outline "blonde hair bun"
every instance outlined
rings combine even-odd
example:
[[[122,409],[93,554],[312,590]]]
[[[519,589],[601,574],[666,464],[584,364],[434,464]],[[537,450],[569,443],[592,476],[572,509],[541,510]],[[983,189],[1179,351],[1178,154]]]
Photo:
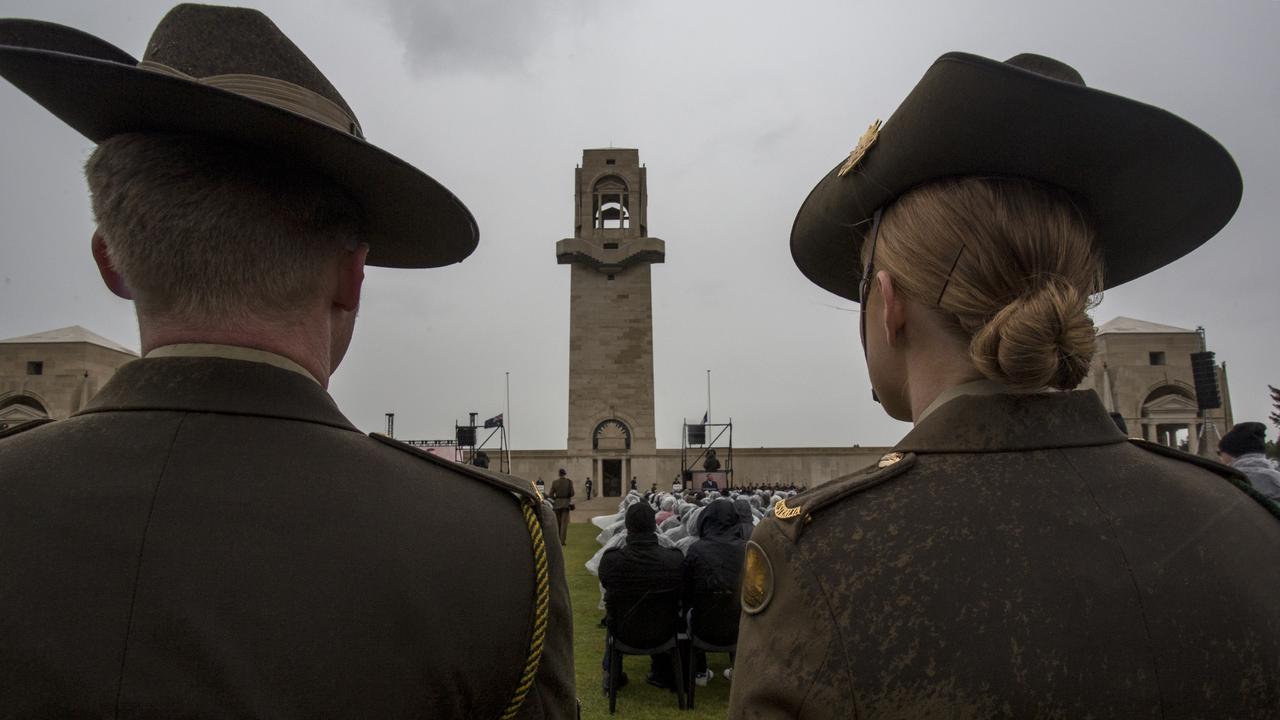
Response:
[[[968,343],[971,364],[983,375],[1021,390],[1074,389],[1087,374],[1095,347],[1094,326],[1087,312],[1102,287],[1102,261],[1089,219],[1067,191],[1028,179],[973,177],[938,181],[914,189],[897,199],[885,212],[874,263],[891,274],[903,296],[934,310]]]
[[[1006,305],[973,335],[970,345],[971,358],[979,371],[989,378],[1004,382],[1014,388],[1030,390],[1045,388],[1069,390],[1078,386],[1088,372],[1095,345],[1095,327],[1088,314],[1089,296],[1061,278],[1049,277],[1032,287],[1024,294]]]

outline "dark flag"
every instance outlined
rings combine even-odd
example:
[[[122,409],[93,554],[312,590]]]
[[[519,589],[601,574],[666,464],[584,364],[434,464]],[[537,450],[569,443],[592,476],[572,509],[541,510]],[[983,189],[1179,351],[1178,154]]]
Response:
[[[503,427],[503,413],[496,416],[485,420],[483,427],[487,429]]]

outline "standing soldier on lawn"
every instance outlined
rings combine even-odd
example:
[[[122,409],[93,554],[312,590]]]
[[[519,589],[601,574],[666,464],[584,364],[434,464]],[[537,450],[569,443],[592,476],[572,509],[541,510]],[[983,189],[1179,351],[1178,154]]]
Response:
[[[571,511],[573,507],[572,500],[574,493],[573,482],[566,476],[566,472],[563,468],[558,471],[558,476],[553,482],[550,496],[553,506],[558,528],[561,545],[567,544],[567,534]]]

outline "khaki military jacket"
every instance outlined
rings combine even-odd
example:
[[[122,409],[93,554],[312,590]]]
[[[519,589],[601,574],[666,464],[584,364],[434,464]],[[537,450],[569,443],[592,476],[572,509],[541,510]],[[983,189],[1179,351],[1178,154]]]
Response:
[[[555,527],[528,483],[425,456],[397,442],[358,433],[319,385],[298,373],[256,362],[214,358],[170,357],[138,360],[122,367],[86,409],[71,418],[0,438],[0,717],[499,718],[523,692],[515,718],[575,717],[570,608]]]
[[[552,483],[550,496],[555,510],[569,510],[574,492],[572,481],[566,477],[557,477]]]
[[[1280,548],[1280,519],[1249,493],[1242,476],[1224,466],[1122,436],[1091,391],[1066,393],[977,395],[955,398],[927,417],[878,466],[805,492],[775,507],[775,515],[755,528],[744,569],[742,619],[729,713],[732,718],[1231,718],[1275,718],[1280,707],[1280,576],[1269,548]]]

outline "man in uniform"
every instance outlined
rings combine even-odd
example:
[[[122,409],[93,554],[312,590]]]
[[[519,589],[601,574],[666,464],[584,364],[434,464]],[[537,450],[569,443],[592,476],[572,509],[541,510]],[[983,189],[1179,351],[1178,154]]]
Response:
[[[561,468],[558,472],[558,476],[553,482],[550,496],[556,518],[561,546],[567,544],[567,534],[572,507],[572,499],[574,495],[573,482],[567,477],[565,469]]]
[[[429,267],[461,261],[476,246],[476,227],[468,210],[438,182],[365,141],[353,112],[316,67],[266,16],[253,10],[181,4],[163,18],[140,62],[106,42],[71,28],[25,20],[0,20],[0,74],[98,145],[86,167],[97,225],[92,253],[111,292],[136,303],[143,357],[123,367],[85,409],[64,421],[19,429],[0,440],[0,705],[13,717],[87,716],[475,718],[575,716],[570,611],[560,551],[545,539],[552,527],[529,483],[433,457],[385,437],[363,435],[343,416],[325,390],[350,341],[366,265]]]
[[[1236,470],[1162,446],[1125,439],[1092,391],[1016,392],[968,364],[972,347],[962,325],[938,311],[947,285],[910,299],[889,271],[875,266],[881,210],[924,184],[966,178],[1031,180],[1066,192],[1085,217],[1109,287],[1159,268],[1207,241],[1228,221],[1240,200],[1241,177],[1228,153],[1201,130],[1163,110],[1086,87],[1076,71],[1050,58],[1023,54],[1004,63],[959,52],[940,57],[882,129],[876,121],[851,153],[816,186],[796,217],[791,240],[793,259],[813,282],[861,305],[868,368],[885,410],[916,425],[877,465],[777,503],[747,543],[741,599],[743,611],[730,707],[731,718],[1203,718],[1274,718],[1280,705],[1280,579],[1264,549],[1280,547],[1280,522]],[[964,243],[1008,232],[1006,204],[989,213],[980,205],[933,222],[895,215],[898,243],[912,220],[921,243],[957,240],[961,249],[918,259],[949,281],[958,266],[1007,278],[1016,291],[1046,280],[1038,265],[1023,269],[976,261]],[[1051,247],[1057,238],[1040,226],[1023,225],[1022,233]],[[986,227],[945,225],[957,217],[990,219]],[[1004,309],[1022,297],[1011,291]]]

